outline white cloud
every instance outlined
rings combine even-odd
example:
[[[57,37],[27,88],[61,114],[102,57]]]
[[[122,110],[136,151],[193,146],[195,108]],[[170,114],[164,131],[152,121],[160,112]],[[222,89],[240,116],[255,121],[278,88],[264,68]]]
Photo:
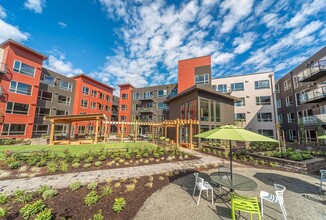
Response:
[[[212,63],[215,64],[225,64],[231,61],[235,56],[235,54],[226,52],[223,53],[217,52],[212,55]]]
[[[66,23],[62,22],[58,22],[58,25],[62,28],[67,28],[68,26]]]
[[[236,47],[234,50],[235,53],[240,54],[244,53],[245,52],[251,48],[256,38],[256,34],[252,32],[248,32],[243,35],[244,36],[240,38],[240,37],[235,38],[233,42],[233,46],[237,46]]]
[[[58,50],[52,50],[51,52],[50,50],[50,55],[44,65],[47,68],[54,71],[67,76],[69,77],[79,74],[84,72],[79,68],[74,67],[74,66],[71,62],[66,60],[65,54]]]
[[[0,5],[0,19],[5,19],[7,16],[7,14],[4,8]]]
[[[5,22],[4,20],[0,19],[0,42],[2,42],[10,38],[17,41],[25,41],[29,39],[30,34],[26,32],[22,32],[19,28],[18,26],[14,26],[10,24]]]
[[[44,0],[26,0],[24,4],[24,7],[34,12],[35,13],[40,13],[38,14],[42,13],[44,6],[45,8],[46,1]]]

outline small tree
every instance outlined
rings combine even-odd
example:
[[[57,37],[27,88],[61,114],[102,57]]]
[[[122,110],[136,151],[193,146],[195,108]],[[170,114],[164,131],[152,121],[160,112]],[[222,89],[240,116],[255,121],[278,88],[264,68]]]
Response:
[[[306,144],[305,132],[303,123],[303,119],[301,118],[300,117],[298,121],[298,125],[300,136],[299,143],[302,144]]]

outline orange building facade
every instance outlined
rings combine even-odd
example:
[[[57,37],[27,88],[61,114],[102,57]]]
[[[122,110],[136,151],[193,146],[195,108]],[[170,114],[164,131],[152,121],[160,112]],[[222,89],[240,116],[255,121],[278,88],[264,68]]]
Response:
[[[132,94],[134,87],[130,84],[121,84],[120,86],[119,84],[120,90],[120,99],[118,117],[119,122],[126,121],[126,122],[130,122],[131,121],[132,99]],[[123,127],[123,132],[127,134],[131,133],[130,132],[130,126],[128,125]],[[118,131],[121,132],[122,132],[122,128],[120,124],[118,127]]]

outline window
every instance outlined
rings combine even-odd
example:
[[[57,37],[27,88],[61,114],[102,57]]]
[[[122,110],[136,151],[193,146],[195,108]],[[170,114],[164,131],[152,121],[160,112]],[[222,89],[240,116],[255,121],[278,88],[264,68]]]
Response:
[[[27,95],[31,95],[32,91],[32,87],[33,86],[29,85],[23,83],[12,81],[11,80],[10,85],[9,91],[15,93]]]
[[[89,95],[89,88],[88,87],[84,87],[83,85],[82,90],[82,94]]]
[[[52,93],[45,91],[39,90],[38,94],[38,98],[39,100],[52,101]]]
[[[96,90],[92,90],[91,94],[93,97],[97,97],[98,92]]]
[[[164,110],[168,108],[166,104],[161,102],[160,101],[157,105],[157,109],[160,110]]]
[[[78,134],[84,134],[86,130],[86,126],[78,126]]]
[[[128,94],[124,93],[126,94],[122,94],[122,100],[124,100],[128,99]]]
[[[200,100],[200,121],[209,121],[209,101],[207,100]]]
[[[99,97],[100,99],[104,99],[104,94],[100,92],[99,93]]]
[[[283,122],[283,114],[279,113],[278,114],[278,122],[281,123]]]
[[[91,100],[90,105],[91,110],[92,109],[96,109],[96,102],[92,102]]]
[[[85,108],[89,107],[88,106],[88,100],[83,100],[82,98],[81,102],[81,106]]]
[[[67,130],[67,126],[65,125],[55,125],[54,132],[56,133],[60,133],[61,134],[66,132]]]
[[[133,104],[132,106],[132,110],[135,110],[133,111],[138,110],[139,110],[139,104]]]
[[[6,113],[13,114],[15,114],[28,115],[29,107],[29,105],[27,104],[17,103],[11,102],[7,102],[6,109]]]
[[[257,121],[260,122],[272,122],[272,113],[258,113],[257,116]]]
[[[106,105],[105,107],[105,111],[108,112],[110,111],[110,106]]]
[[[50,109],[46,108],[42,108],[38,107],[36,109],[36,116],[41,117],[50,115]]]
[[[273,132],[273,130],[268,130],[260,129],[259,128],[258,133],[264,136],[266,136],[272,138],[274,137]]]
[[[244,83],[234,83],[232,84],[231,85],[231,91],[244,91]]]
[[[300,93],[295,93],[295,100],[296,106],[299,106],[300,104]]]
[[[277,98],[276,103],[277,108],[281,108],[281,101],[282,100],[278,99]]]
[[[55,78],[49,75],[42,73],[41,78],[41,82],[49,85],[54,86],[55,84]]]
[[[65,105],[70,105],[71,101],[71,98],[66,96],[60,95],[58,97],[58,103],[67,104]]]
[[[299,84],[299,77],[297,76],[293,76],[293,78],[294,88],[298,88]]]
[[[245,98],[241,98],[240,97],[241,101],[235,102],[235,106],[245,106]]]
[[[157,95],[158,98],[165,97],[167,96],[167,90],[158,90]]]
[[[67,115],[70,113],[68,111],[60,110],[56,110],[56,115]]]
[[[35,69],[34,67],[28,65],[16,60],[14,63],[14,66],[13,71],[29,76],[34,77]]]
[[[209,84],[209,73],[205,73],[207,74],[195,75],[195,84]]]
[[[99,103],[99,110],[104,110],[104,105]]]
[[[127,117],[125,116],[120,116],[120,121],[126,121],[127,119]]]
[[[261,89],[269,89],[270,87],[269,80],[258,80],[260,81],[255,81],[255,88],[256,90]]]
[[[240,121],[245,121],[246,119],[246,113],[235,113],[235,120]]]
[[[220,122],[220,103],[219,102],[215,102],[215,118],[216,122]]]
[[[33,129],[33,134],[47,134],[48,132],[48,125],[34,124]]]
[[[24,135],[25,133],[26,124],[3,124],[2,131],[1,135]]]
[[[294,113],[287,113],[288,124],[289,123],[293,123],[294,121]]]
[[[123,111],[127,110],[127,105],[126,104],[122,104],[121,107],[122,112]]]
[[[258,96],[260,97],[256,97],[256,105],[271,105],[271,100],[270,96]]]
[[[153,97],[153,92],[151,91],[147,91],[149,92],[144,92],[144,99],[152,99]]]
[[[291,88],[291,84],[290,81],[289,83],[287,79],[284,83],[284,90],[286,91]]]
[[[289,140],[293,140],[297,139],[297,135],[295,130],[289,130]]]
[[[140,97],[139,93],[133,93],[133,100],[137,100],[141,98]]]
[[[288,106],[292,106],[293,102],[292,100],[292,96],[287,96],[285,99],[286,104],[287,108]]]
[[[227,85],[225,84],[221,84],[217,86],[217,91],[222,93],[226,93],[227,91]]]
[[[67,91],[72,91],[72,83],[66,82],[61,80],[60,83],[59,88]]]
[[[320,105],[320,114],[326,114],[326,105],[322,105],[321,107]]]
[[[106,101],[109,102],[111,101],[111,97],[108,95],[106,95]]]
[[[275,87],[275,92],[278,93],[280,92],[279,88],[279,84],[276,84]]]

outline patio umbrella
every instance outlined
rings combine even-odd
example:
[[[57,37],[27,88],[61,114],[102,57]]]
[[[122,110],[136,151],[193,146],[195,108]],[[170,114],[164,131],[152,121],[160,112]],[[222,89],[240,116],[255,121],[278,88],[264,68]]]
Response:
[[[233,178],[232,172],[233,174],[232,165],[232,150],[231,141],[252,142],[277,142],[279,141],[273,139],[244,129],[236,126],[230,125],[226,125],[215,129],[198,134],[193,137],[196,137],[210,139],[229,140],[230,142],[230,164],[231,182],[233,185]]]
[[[326,139],[326,135],[321,135],[323,136],[316,137],[319,139]]]

